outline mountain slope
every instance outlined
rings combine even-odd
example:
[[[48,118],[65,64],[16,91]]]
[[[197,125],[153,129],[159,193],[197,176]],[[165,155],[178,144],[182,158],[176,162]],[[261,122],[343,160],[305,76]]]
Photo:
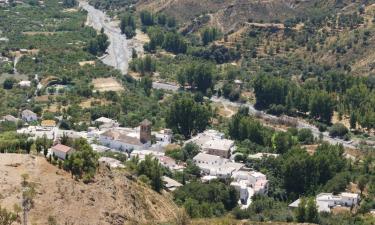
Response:
[[[151,221],[156,222],[170,221],[175,219],[178,210],[177,206],[165,195],[161,195],[127,178],[125,172],[115,171],[111,171],[105,168],[101,168],[96,176],[96,182],[89,184],[84,184],[75,180],[67,173],[48,163],[44,158],[27,155],[11,154],[0,154],[0,204],[5,207],[11,210],[14,204],[19,204],[21,197],[21,174],[27,173],[30,177],[30,182],[36,183],[36,188],[37,194],[34,200],[35,204],[29,214],[29,218],[30,224],[47,224],[48,217],[52,217],[56,219],[58,224],[103,225],[107,224],[118,225],[122,225],[128,223],[145,223]]]

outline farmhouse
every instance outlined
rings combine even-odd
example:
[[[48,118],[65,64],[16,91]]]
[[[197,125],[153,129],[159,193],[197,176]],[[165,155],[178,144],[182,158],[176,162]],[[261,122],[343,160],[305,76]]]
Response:
[[[356,206],[359,204],[360,198],[359,194],[355,193],[352,193],[344,192],[337,195],[335,195],[331,193],[321,193],[316,196],[316,204],[319,212],[330,212],[332,208],[339,206],[344,207],[349,207]],[[297,200],[289,205],[289,207],[293,208],[297,208],[300,203],[301,199],[297,199]]]
[[[53,154],[60,159],[65,160],[68,155],[71,154],[72,150],[72,148],[68,146],[60,144],[58,144],[54,146],[50,149]]]
[[[37,114],[36,114],[30,110],[26,109],[27,110],[23,110],[21,114],[22,119],[27,122],[31,122],[39,120],[38,119]]]

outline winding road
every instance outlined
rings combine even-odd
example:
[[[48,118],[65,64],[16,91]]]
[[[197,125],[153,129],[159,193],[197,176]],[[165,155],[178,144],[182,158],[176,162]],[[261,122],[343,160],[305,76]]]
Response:
[[[108,37],[110,44],[107,50],[107,54],[100,59],[106,64],[120,70],[123,74],[127,73],[129,65],[129,60],[131,59],[132,49],[125,35],[121,34],[121,31],[117,24],[110,19],[105,13],[100,10],[96,9],[84,1],[80,1],[80,7],[88,12],[86,25],[90,26],[99,31],[103,28],[105,33]]]

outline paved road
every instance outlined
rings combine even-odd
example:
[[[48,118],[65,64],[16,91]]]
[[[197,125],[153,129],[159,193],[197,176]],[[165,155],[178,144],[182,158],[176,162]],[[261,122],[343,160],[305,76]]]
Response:
[[[88,2],[81,1],[79,6],[88,12],[87,20],[86,24],[92,27],[97,30],[101,30],[103,28],[105,33],[108,37],[110,44],[107,50],[108,54],[101,58],[102,62],[106,64],[120,70],[124,74],[126,74],[128,70],[129,61],[131,57],[131,46],[129,46],[128,41],[116,24],[112,22],[110,18],[103,12],[95,8],[87,3]]]
[[[350,148],[356,148],[356,144],[353,142],[348,142],[341,139],[335,138],[330,137],[328,133],[329,132],[325,132],[321,133],[318,128],[306,122],[302,121],[299,120],[298,123],[297,128],[302,129],[302,128],[306,128],[310,129],[315,137],[318,138],[322,133],[323,137],[323,141],[324,140],[332,144],[341,144],[345,147]],[[253,115],[257,114],[262,116],[263,118],[268,119],[277,119],[277,117],[273,115],[267,114],[265,112],[255,109],[253,104],[248,103],[244,103],[232,102],[226,99],[213,96],[210,100],[214,102],[219,102],[223,104],[223,105],[239,107],[244,106],[249,108],[249,111],[251,115]]]

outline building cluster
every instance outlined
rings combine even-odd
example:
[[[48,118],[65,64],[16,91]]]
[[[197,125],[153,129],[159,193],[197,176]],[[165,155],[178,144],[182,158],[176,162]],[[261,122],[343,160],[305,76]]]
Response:
[[[331,212],[332,209],[338,207],[353,207],[358,206],[359,202],[360,202],[360,198],[359,194],[355,193],[352,193],[344,192],[337,195],[335,195],[332,193],[321,193],[316,196],[316,203],[318,211],[319,212]],[[289,207],[293,208],[297,208],[299,205],[301,201],[301,199],[297,199],[297,200],[290,204]]]
[[[224,138],[224,134],[213,130],[207,130],[188,141],[196,144],[200,147],[201,153],[197,154],[193,159],[193,161],[201,170],[203,176],[201,181],[206,182],[215,179],[232,179],[233,181],[230,185],[234,187],[239,191],[240,195],[239,205],[243,208],[247,208],[251,203],[251,198],[256,194],[267,194],[269,183],[265,175],[259,172],[253,171],[245,167],[243,163],[234,162],[230,157],[235,149],[234,141]]]
[[[172,171],[183,171],[186,165],[184,163],[180,163],[164,154],[164,147],[172,142],[172,130],[166,129],[156,132],[152,132],[152,123],[147,120],[142,121],[138,127],[131,128],[127,127],[121,127],[117,121],[109,118],[101,117],[92,122],[94,126],[90,127],[84,132],[80,132],[69,130],[60,130],[57,125],[55,120],[41,120],[38,126],[30,126],[17,130],[17,132],[30,135],[32,138],[43,137],[53,140],[54,145],[49,149],[49,153],[64,161],[74,150],[68,146],[62,145],[60,142],[61,137],[66,136],[74,139],[79,138],[83,138],[87,139],[94,151],[101,152],[114,151],[120,153],[127,154],[129,158],[136,157],[140,160],[144,160],[147,155],[158,160],[160,164]],[[208,130],[201,133],[184,143],[195,143],[200,149],[200,153],[193,158],[193,162],[201,169],[202,177],[202,182],[208,182],[213,179],[232,179],[231,186],[235,187],[240,193],[240,198],[239,202],[244,209],[251,204],[251,198],[256,194],[267,194],[269,183],[265,175],[259,172],[252,171],[243,164],[234,161],[231,157],[236,148],[233,140],[226,139],[223,133],[213,130]],[[24,110],[21,114],[21,119],[27,123],[38,122],[38,116],[33,112],[29,110]],[[109,158],[103,157],[99,160],[110,167],[122,167],[121,162]],[[180,185],[168,178],[164,178],[170,187],[168,189],[172,190]],[[2,118],[14,121],[18,119],[9,115]],[[260,154],[255,157],[263,157]]]

